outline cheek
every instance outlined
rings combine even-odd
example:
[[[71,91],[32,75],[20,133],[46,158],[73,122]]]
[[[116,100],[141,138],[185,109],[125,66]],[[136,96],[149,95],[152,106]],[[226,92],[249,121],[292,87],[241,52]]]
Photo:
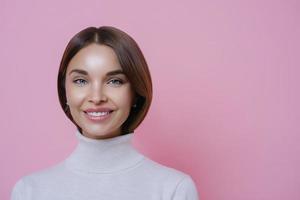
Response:
[[[132,105],[133,97],[131,89],[128,87],[125,88],[114,95],[114,98],[116,105],[117,103],[119,107],[124,109],[128,109],[130,110]]]
[[[69,104],[74,105],[78,104],[79,103],[83,100],[85,94],[84,91],[80,90],[77,88],[72,87],[72,86],[67,84],[66,87],[66,97]]]

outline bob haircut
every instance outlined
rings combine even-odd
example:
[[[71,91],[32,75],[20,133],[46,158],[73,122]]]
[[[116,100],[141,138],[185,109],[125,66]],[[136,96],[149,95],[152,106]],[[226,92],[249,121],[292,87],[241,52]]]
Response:
[[[121,127],[121,135],[135,132],[134,131],[144,119],[150,107],[152,99],[152,81],[148,66],[142,52],[134,39],[124,32],[114,27],[108,26],[103,26],[98,28],[94,27],[89,27],[79,32],[71,39],[67,45],[62,58],[58,72],[57,85],[59,99],[61,107],[67,116],[76,126],[78,130],[82,133],[82,129],[75,122],[72,117],[68,106],[66,103],[67,99],[66,98],[65,84],[67,67],[70,61],[75,55],[78,52],[83,48],[93,43],[94,43],[110,46],[114,51],[122,68],[124,73],[127,77],[135,94],[134,101],[136,105],[132,107],[128,117]]]

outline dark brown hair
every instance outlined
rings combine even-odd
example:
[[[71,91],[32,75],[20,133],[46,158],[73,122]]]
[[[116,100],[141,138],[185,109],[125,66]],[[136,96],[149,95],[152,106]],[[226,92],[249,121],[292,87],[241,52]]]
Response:
[[[67,67],[70,61],[75,55],[79,51],[90,44],[94,43],[106,45],[112,48],[116,54],[120,64],[131,85],[135,95],[135,100],[136,106],[132,108],[128,117],[121,127],[121,134],[127,134],[133,132],[144,119],[149,109],[152,99],[152,83],[150,73],[145,59],[139,47],[133,38],[126,33],[114,27],[108,26],[103,26],[98,28],[94,27],[89,27],[76,34],[69,42],[64,52],[58,73],[57,85],[59,100],[62,108],[67,116],[76,126],[78,130],[82,133],[81,128],[76,124],[71,115],[68,105],[66,105],[66,99],[65,82]]]

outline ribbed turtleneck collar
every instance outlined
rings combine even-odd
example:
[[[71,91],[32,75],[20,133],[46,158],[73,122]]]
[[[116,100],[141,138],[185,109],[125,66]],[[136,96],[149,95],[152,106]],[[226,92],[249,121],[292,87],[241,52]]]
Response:
[[[73,170],[82,172],[87,173],[111,173],[127,169],[134,166],[144,158],[144,156],[136,151],[132,145],[132,139],[133,135],[132,133],[111,138],[98,140],[89,138],[83,135],[77,130],[76,135],[78,140],[78,144],[76,148],[70,156],[66,159],[66,163],[67,167]]]

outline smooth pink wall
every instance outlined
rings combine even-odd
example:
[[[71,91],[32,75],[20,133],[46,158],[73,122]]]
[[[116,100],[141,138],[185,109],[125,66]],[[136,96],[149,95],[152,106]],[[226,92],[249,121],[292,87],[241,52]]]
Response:
[[[142,125],[136,132],[135,146],[152,159],[190,174],[196,182],[201,200],[300,200],[300,129],[299,60],[300,44],[299,1],[294,0],[276,1],[170,1],[153,0],[149,1],[95,1],[68,1],[0,0],[0,16],[1,117],[0,164],[0,199],[9,199],[11,188],[21,176],[50,166],[64,159],[73,149],[76,144],[75,128],[64,115],[58,102],[56,87],[56,79],[59,63],[64,49],[69,39],[78,31],[88,26],[112,25],[124,30],[136,39],[144,53],[152,73],[154,85],[154,98],[150,113]]]

